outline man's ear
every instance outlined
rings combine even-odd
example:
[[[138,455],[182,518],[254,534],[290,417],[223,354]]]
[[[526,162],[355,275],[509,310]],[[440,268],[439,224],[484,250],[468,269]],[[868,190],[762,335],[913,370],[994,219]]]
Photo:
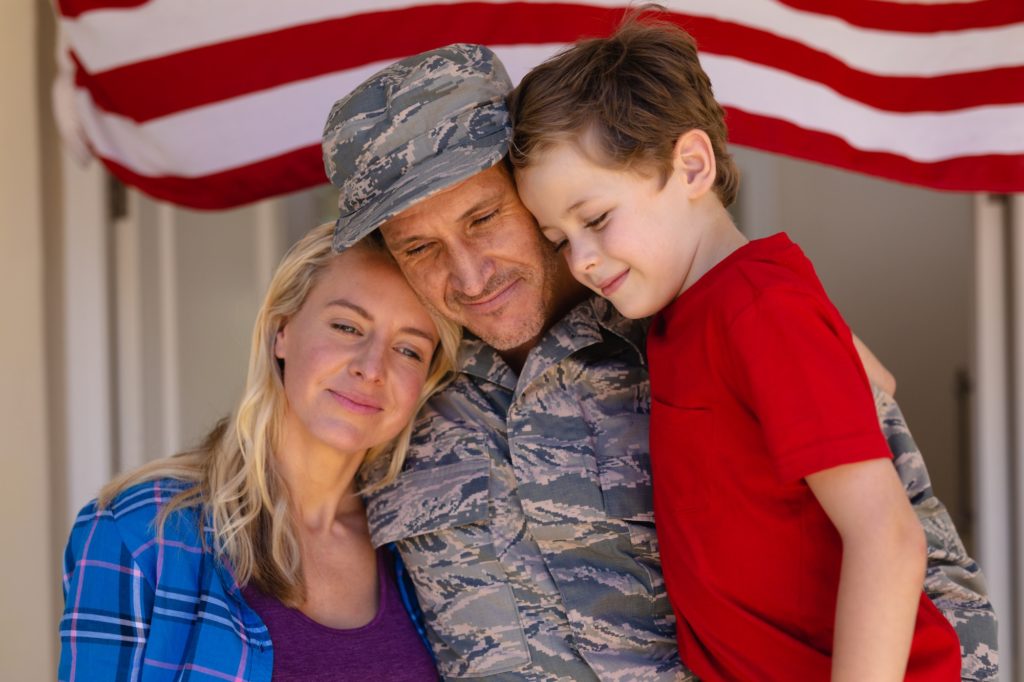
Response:
[[[687,187],[689,198],[694,199],[698,198],[712,189],[716,178],[716,161],[714,151],[709,137],[704,131],[697,129],[691,129],[678,137],[674,145],[672,161],[674,171],[678,173]]]

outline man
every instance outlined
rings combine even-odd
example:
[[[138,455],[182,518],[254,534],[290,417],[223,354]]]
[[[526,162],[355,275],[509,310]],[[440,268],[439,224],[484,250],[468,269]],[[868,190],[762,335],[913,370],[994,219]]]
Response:
[[[673,620],[664,587],[653,526],[647,435],[649,392],[643,354],[644,330],[577,286],[519,201],[505,161],[511,130],[503,98],[512,86],[499,60],[485,47],[458,44],[402,60],[374,76],[333,107],[324,132],[325,168],[342,195],[334,246],[340,250],[373,233],[383,239],[415,289],[431,307],[467,328],[458,377],[428,404],[418,420],[410,453],[399,481],[367,501],[374,545],[396,542],[415,584],[441,674],[458,679],[670,680],[688,678],[675,649]],[[909,494],[925,524],[933,559],[926,589],[955,624],[978,680],[995,669],[994,623],[976,565],[968,558],[942,506],[931,494],[924,467],[894,404],[879,404]]]

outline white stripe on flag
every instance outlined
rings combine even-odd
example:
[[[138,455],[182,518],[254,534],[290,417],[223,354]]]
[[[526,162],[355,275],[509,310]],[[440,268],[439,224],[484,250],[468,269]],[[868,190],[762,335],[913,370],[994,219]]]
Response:
[[[458,4],[453,0],[386,0],[340,3],[318,0],[154,0],[137,8],[90,11],[75,19],[63,19],[61,23],[87,70],[94,73],[199,47],[320,21],[348,17],[372,11],[399,10],[419,6]],[[1024,24],[938,33],[914,33],[866,29],[826,15],[807,12],[770,0],[674,0],[665,3],[671,11],[723,20],[778,35],[830,55],[859,71],[884,76],[935,76],[1017,66],[1024,63]],[[581,5],[612,7],[625,7],[623,0],[591,0]],[[515,0],[491,0],[492,4],[501,4]]]
[[[173,175],[192,178],[247,165],[319,142],[320,132],[331,104],[388,62],[380,62],[184,111],[139,125],[126,118],[97,111],[84,90],[78,89],[84,126],[98,154],[147,176]],[[1024,104],[991,106],[941,113],[894,113],[881,111],[844,97],[819,84],[777,70],[732,58],[704,55],[704,65],[715,84],[716,96],[722,103],[752,113],[789,121],[804,128],[832,134],[863,150],[888,152],[926,163],[970,155],[1024,153]],[[497,47],[497,51],[515,79],[547,55],[558,49],[560,45]]]
[[[98,73],[118,67],[205,46],[317,22],[345,18],[373,12],[400,10],[420,6],[458,4],[461,0],[375,0],[368,2],[317,0],[152,0],[144,5],[125,9],[93,10],[73,19],[61,18],[61,27],[89,72]],[[516,0],[496,0],[500,3]]]
[[[76,89],[83,127],[97,154],[146,176],[163,176],[198,177],[254,163],[319,142],[326,117],[335,101],[389,62],[382,62],[301,81],[187,110],[140,124],[125,117],[97,110],[87,89]]]
[[[351,69],[300,81],[172,114],[140,125],[130,119],[98,109],[87,90],[78,87],[75,92],[83,127],[97,154],[143,175],[152,176],[173,175],[183,177],[198,177],[250,164],[319,142],[324,123],[333,103],[377,71],[393,62],[386,60]],[[553,54],[562,44],[519,46],[498,46],[494,48],[516,83],[530,68]]]
[[[746,112],[787,121],[806,129],[828,133],[845,140],[859,150],[894,153],[916,161],[928,163],[964,156],[1024,153],[1024,104],[984,106],[947,112],[894,113],[880,110],[842,96],[827,87],[780,70],[729,57],[704,55],[702,62],[714,85],[716,99],[725,106],[733,106]]]
[[[676,4],[680,11],[748,26],[792,40],[834,57],[851,67],[867,73],[884,76],[937,76],[1021,65],[1024,61],[1024,24],[938,33],[915,33],[888,31],[858,27],[828,15],[805,12],[771,0],[687,0]]]

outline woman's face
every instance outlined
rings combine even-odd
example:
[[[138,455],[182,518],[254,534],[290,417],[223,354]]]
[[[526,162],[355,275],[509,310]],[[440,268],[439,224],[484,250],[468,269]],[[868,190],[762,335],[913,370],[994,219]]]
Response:
[[[284,361],[284,384],[287,407],[286,428],[300,431],[288,433],[288,439],[314,446],[319,443],[346,454],[359,454],[396,436],[412,417],[438,340],[437,329],[395,265],[386,255],[357,247],[336,256],[321,273],[300,310],[277,332],[275,354]]]

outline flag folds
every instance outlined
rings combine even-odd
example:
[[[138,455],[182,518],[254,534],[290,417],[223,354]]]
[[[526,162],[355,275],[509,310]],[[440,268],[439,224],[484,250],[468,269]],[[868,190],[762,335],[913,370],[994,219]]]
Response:
[[[66,138],[78,138],[120,179],[155,197],[193,208],[225,208],[326,182],[318,148],[321,130],[332,103],[376,70],[401,57],[452,42],[478,42],[494,47],[516,82],[530,68],[578,37],[609,34],[621,19],[627,3],[463,2],[287,0],[57,0],[65,68],[57,83],[57,117]],[[726,107],[731,142],[922,186],[955,191],[1024,192],[1024,4],[1018,0],[931,1],[919,3],[877,0],[688,0],[666,3],[670,17],[695,36],[719,101]]]

